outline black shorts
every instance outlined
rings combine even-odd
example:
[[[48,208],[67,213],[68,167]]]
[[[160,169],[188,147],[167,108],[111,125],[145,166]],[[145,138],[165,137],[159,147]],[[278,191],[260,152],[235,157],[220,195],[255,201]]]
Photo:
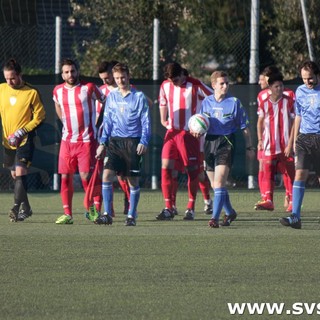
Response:
[[[320,135],[316,134],[299,134],[296,141],[295,148],[295,166],[296,170],[301,169],[314,170],[318,176],[320,173]]]
[[[205,168],[206,171],[215,171],[215,167],[219,165],[227,165],[230,169],[233,163],[234,153],[234,142],[235,138],[233,134],[226,136],[210,135],[206,135],[204,146],[204,150]]]
[[[125,176],[141,176],[141,170],[142,156],[138,155],[136,150],[138,145],[140,141],[140,138],[116,138],[112,137],[114,138],[110,138],[109,144],[107,148],[105,161],[104,162],[104,168],[115,171],[118,174]]]
[[[27,140],[25,144],[22,146],[15,149],[16,150],[4,148],[3,157],[3,167],[11,170],[15,170],[15,167],[18,166],[28,168],[31,164],[33,157],[34,151],[34,147],[33,136],[29,135]]]

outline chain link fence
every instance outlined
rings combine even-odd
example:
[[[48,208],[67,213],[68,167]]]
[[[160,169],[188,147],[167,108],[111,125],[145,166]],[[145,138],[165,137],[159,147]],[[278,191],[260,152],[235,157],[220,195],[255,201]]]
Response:
[[[0,8],[0,38],[0,55],[3,62],[13,56],[22,64],[24,75],[54,75],[55,69],[55,20],[57,16],[61,17],[62,24],[61,57],[79,57],[91,50],[91,59],[82,65],[92,72],[86,76],[96,76],[98,63],[102,60],[99,56],[95,57],[95,43],[105,41],[110,51],[106,51],[106,60],[112,52],[112,47],[120,43],[113,39],[104,39],[94,40],[98,32],[97,27],[88,28],[78,25],[70,18],[73,14],[71,4],[66,0],[36,0],[38,1],[2,0]],[[191,75],[209,84],[209,78],[213,69],[222,68],[227,70],[233,83],[238,84],[247,84],[249,79],[250,37],[250,1],[246,0],[242,2],[244,11],[248,12],[247,18],[239,23],[239,27],[232,30],[204,27],[192,36],[192,30],[188,31],[189,37],[180,29],[175,36],[175,46],[171,45],[172,35],[159,31],[162,45],[160,49],[160,69],[169,61],[176,60],[182,63],[189,71]],[[148,31],[141,33],[141,42],[145,59],[141,62],[140,52],[136,48],[123,46],[121,53],[121,60],[129,64],[133,78],[149,81],[147,90],[155,101],[155,91],[151,81],[153,72],[152,52],[153,36],[153,28],[151,24]],[[31,190],[51,190],[54,186],[55,161],[48,170],[31,169],[29,184]],[[53,103],[51,97],[51,90],[58,79],[54,78],[49,79],[39,77],[35,82],[29,81],[36,85],[49,85],[44,91],[47,101],[45,105],[50,115],[45,122],[55,130],[52,134],[56,136],[59,130],[53,110]],[[274,63],[283,67],[282,61],[277,61],[277,51],[275,46],[270,50],[267,43],[260,43],[260,63],[261,67]],[[39,158],[51,160],[57,156],[57,148],[59,141],[40,147],[43,152]],[[11,190],[13,186],[10,175],[4,171],[0,171],[0,190]],[[230,177],[231,185],[243,186],[246,173],[239,171],[234,177]],[[307,45],[304,41],[303,44],[294,44],[295,51],[300,53],[301,57],[308,57]],[[284,28],[281,32],[282,38],[292,42],[292,30]],[[130,33],[121,35],[121,44],[129,43]],[[145,186],[149,187],[151,183],[148,174],[143,181]],[[317,32],[312,28],[312,40],[317,43]],[[249,107],[252,99],[244,97],[243,103]],[[313,2],[313,8],[318,8],[320,12],[320,1]],[[185,185],[185,175],[180,178],[181,187]],[[209,40],[200,35],[210,33]],[[247,96],[251,89],[243,87]],[[290,2],[296,6],[300,2],[295,0]],[[299,28],[299,34],[303,36],[304,29]],[[48,136],[48,132],[43,130],[42,134]],[[93,79],[99,85],[99,79]],[[162,144],[159,138],[158,145]],[[151,170],[147,169],[149,174]]]
[[[145,28],[146,32],[141,32],[140,38],[134,46],[130,41],[131,33],[113,35],[108,38],[99,37],[99,27],[93,24],[88,27],[82,26],[73,19],[73,10],[69,0],[35,0],[31,1],[9,0],[2,0],[0,8],[0,55],[2,60],[6,60],[12,56],[16,57],[23,66],[25,74],[55,74],[55,22],[57,16],[61,17],[62,24],[61,57],[79,57],[88,76],[97,76],[97,66],[102,57],[95,51],[98,44],[105,45],[105,54],[104,59],[108,59],[114,51],[121,57],[111,57],[128,63],[131,68],[132,76],[139,79],[152,79],[153,69],[153,28],[152,23]],[[231,12],[228,20],[237,20],[232,28],[222,27],[215,27],[215,21],[210,21],[210,12],[202,11],[203,19],[207,23],[190,30],[181,28],[174,31],[166,30],[160,18],[160,70],[167,61],[177,60],[182,63],[189,71],[193,75],[208,83],[211,71],[217,68],[227,69],[234,83],[248,83],[249,77],[250,42],[250,16],[251,0],[244,0],[240,11],[244,11],[241,16],[235,12]],[[279,1],[273,0],[269,6],[276,9],[280,12],[268,12],[261,2],[260,48],[259,57],[261,69],[272,63],[279,65],[287,79],[296,76],[296,64],[309,55],[301,12],[300,0],[293,0],[286,6],[287,1],[282,3],[280,9]],[[309,19],[311,40],[317,60],[319,59],[319,30],[315,24],[316,18],[313,12],[320,12],[320,1],[309,0],[307,10]],[[280,26],[282,30],[276,30],[264,25],[281,14],[285,14],[286,10],[298,16],[299,22],[296,30],[292,30],[292,26],[284,21]],[[290,52],[294,53],[297,62],[289,60],[283,61],[277,60],[280,52],[283,56],[285,51],[290,58]],[[91,58],[87,61],[82,58],[86,55]],[[220,11],[218,6],[215,10]]]

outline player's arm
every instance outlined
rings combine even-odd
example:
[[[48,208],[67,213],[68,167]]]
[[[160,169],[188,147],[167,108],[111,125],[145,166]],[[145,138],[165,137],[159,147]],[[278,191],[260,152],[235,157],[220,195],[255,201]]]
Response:
[[[169,129],[171,128],[170,123],[167,118],[168,116],[168,104],[165,92],[162,84],[160,88],[159,97],[159,102],[160,120],[161,124],[167,129]]]
[[[105,125],[103,122],[103,128],[101,138],[100,136],[99,146],[97,147],[96,154],[95,158],[99,160],[104,158],[105,156],[106,151],[108,144],[108,140],[109,140],[107,135],[106,134],[105,129]]]
[[[107,97],[106,96],[98,86],[94,84],[92,84],[93,86],[93,99],[98,101],[103,104],[105,103]]]
[[[301,116],[297,115],[296,114],[295,119],[293,126],[293,132],[294,130],[293,139],[293,149],[295,153],[295,145],[297,137],[299,133],[301,121]]]
[[[137,154],[140,155],[145,154],[147,150],[147,147],[151,137],[151,125],[149,108],[147,100],[143,94],[140,104],[141,103],[142,103],[141,122],[142,133],[140,142],[137,147]]]
[[[263,116],[259,116],[258,118],[257,125],[257,135],[258,143],[257,148],[258,150],[262,150],[263,148],[263,140],[262,142],[263,136],[264,122],[264,118]]]
[[[40,125],[40,124],[45,118],[45,110],[43,104],[41,100],[40,94],[37,92],[34,96],[31,107],[32,111],[32,119],[24,128],[26,132],[30,132]]]
[[[97,100],[102,104],[104,105],[106,101],[106,99],[107,97],[101,92],[101,96],[99,96]],[[98,88],[100,91],[101,91],[100,89]]]
[[[251,131],[250,131],[249,127],[245,127],[247,128],[242,129],[242,131],[245,141],[246,148],[246,152],[247,156],[251,159],[254,159],[255,154],[254,152],[255,148],[252,145]]]
[[[96,121],[96,128],[100,128],[101,124],[102,125],[104,113],[105,107],[105,103],[103,103],[99,114]]]
[[[59,119],[62,120],[62,112],[60,104],[59,105],[56,101],[55,103],[55,107],[56,113]]]
[[[18,147],[25,138],[29,132],[33,131],[45,118],[45,111],[40,96],[38,92],[35,93],[33,100],[31,106],[30,106],[32,114],[32,119],[25,126],[18,129],[7,137],[9,146]]]
[[[168,110],[167,106],[160,106],[159,111],[160,109],[160,119],[161,123],[165,128],[169,129],[169,121],[167,119],[168,114]]]
[[[257,127],[257,137],[258,141],[257,146],[257,150],[263,150],[263,135],[264,129],[265,123],[264,125],[265,120],[264,105],[264,100],[262,100],[260,95],[258,95],[258,100],[257,98],[258,103],[257,116],[258,114]]]
[[[214,93],[214,90],[210,87],[209,87],[202,82],[200,80],[201,85],[199,87],[199,93],[202,98],[202,99]]]
[[[284,152],[285,156],[287,157],[291,156],[293,149],[294,134],[294,130],[295,124],[293,121],[292,129],[291,127],[289,138],[288,144],[285,149]]]
[[[110,138],[113,125],[112,122],[112,117],[111,113],[112,105],[112,100],[110,95],[108,95],[107,99],[104,106],[103,118],[102,125],[101,123],[102,129],[101,136],[99,140],[99,145],[96,151],[96,156],[95,156],[97,160],[104,158],[107,147],[108,147],[109,139]]]

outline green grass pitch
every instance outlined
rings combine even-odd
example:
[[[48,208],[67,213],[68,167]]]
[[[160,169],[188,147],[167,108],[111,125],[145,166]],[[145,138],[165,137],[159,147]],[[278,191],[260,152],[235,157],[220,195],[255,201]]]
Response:
[[[30,319],[35,320],[130,319],[218,319],[316,319],[319,315],[305,316],[270,316],[266,314],[258,316],[231,316],[227,306],[227,302],[283,302],[287,305],[297,302],[320,302],[319,275],[320,256],[319,251],[320,236],[319,213],[320,194],[318,189],[306,189],[303,207],[302,230],[282,227],[278,221],[285,214],[283,206],[284,190],[277,190],[275,196],[276,209],[272,212],[254,211],[253,206],[259,197],[257,190],[241,190],[231,189],[230,199],[238,213],[238,218],[229,228],[211,229],[207,226],[208,216],[203,213],[203,202],[200,192],[197,200],[195,221],[182,221],[183,214],[187,200],[187,194],[184,190],[178,194],[179,215],[172,221],[156,221],[155,217],[163,207],[162,192],[142,190],[139,207],[139,216],[136,227],[124,227],[122,192],[115,193],[116,217],[112,226],[97,226],[85,220],[82,207],[83,193],[79,192],[74,195],[74,225],[55,225],[55,219],[62,213],[60,195],[56,193],[32,193],[29,198],[35,214],[25,222],[10,223],[7,215],[12,203],[12,194],[1,193],[0,236],[0,320]]]

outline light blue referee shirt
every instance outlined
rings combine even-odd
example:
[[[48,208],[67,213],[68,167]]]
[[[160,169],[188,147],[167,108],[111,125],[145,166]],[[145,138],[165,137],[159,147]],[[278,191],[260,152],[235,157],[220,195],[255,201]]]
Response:
[[[298,87],[296,91],[295,109],[296,115],[300,116],[301,118],[300,128],[300,132],[306,134],[311,133],[316,134],[320,134],[320,84],[312,89],[307,88],[304,84]]]
[[[151,126],[148,102],[147,101],[145,96],[142,92],[138,91],[134,88],[130,88],[131,91],[124,98],[118,89],[113,90],[108,94],[106,102],[103,120],[103,125],[102,134],[100,139],[100,143],[107,143],[110,137],[133,138],[140,137],[140,143],[147,146],[150,140],[151,134]]]
[[[212,135],[229,135],[235,132],[239,129],[245,129],[249,123],[248,118],[246,112],[239,99],[228,94],[223,100],[219,102],[215,99],[214,95],[211,95],[205,98],[202,103],[200,113],[204,114],[209,118],[210,124],[207,134]]]

